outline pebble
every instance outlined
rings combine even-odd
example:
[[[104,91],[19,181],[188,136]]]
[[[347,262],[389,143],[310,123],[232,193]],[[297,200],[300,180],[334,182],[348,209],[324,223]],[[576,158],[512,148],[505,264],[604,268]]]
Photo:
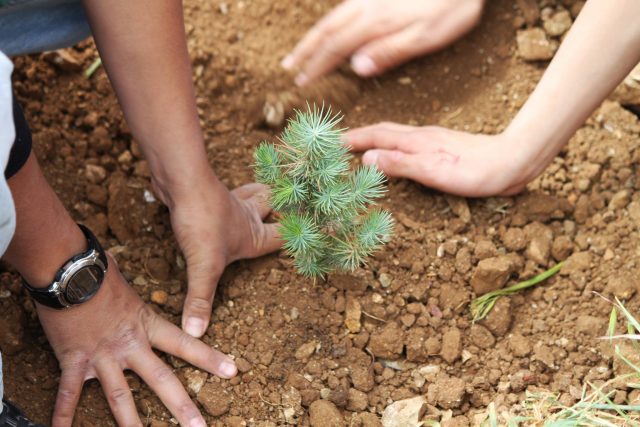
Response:
[[[540,9],[536,0],[517,0],[517,4],[523,15],[523,17],[528,25],[535,25],[540,17]]]
[[[444,409],[455,409],[461,407],[466,391],[465,382],[459,378],[441,378],[429,386],[427,395],[430,404],[436,405]]]
[[[525,357],[531,353],[531,344],[529,339],[519,334],[514,334],[509,337],[509,342],[508,340],[509,348],[515,357]]]
[[[495,343],[495,339],[489,330],[485,327],[481,325],[477,324],[473,324],[470,329],[469,333],[471,342],[477,346],[485,349],[493,347]]]
[[[252,368],[252,366],[250,362],[243,358],[237,358],[235,361],[236,366],[239,372],[244,373],[249,372]]]
[[[368,398],[367,394],[361,391],[354,388],[350,388],[348,392],[348,401],[346,409],[350,411],[358,411],[358,412],[366,410],[368,403]]]
[[[561,36],[569,30],[572,24],[572,20],[571,15],[567,10],[562,9],[549,17],[543,21],[543,27],[546,32],[549,36],[556,37]]]
[[[205,383],[208,377],[207,373],[198,370],[192,369],[188,369],[184,374],[184,376],[187,381],[187,388],[189,392],[193,393],[193,395],[198,395]]]
[[[552,59],[558,46],[556,41],[548,39],[546,33],[540,28],[529,28],[531,29],[519,30],[516,37],[518,48],[518,53],[520,57],[526,61],[544,61]]]
[[[379,418],[375,414],[368,412],[364,412],[357,414],[352,418],[352,424],[349,426],[358,427],[383,427],[383,426]]]
[[[345,318],[344,323],[346,327],[350,333],[358,333],[361,329],[361,322],[360,320],[362,312],[360,303],[357,299],[352,297],[348,297],[346,301],[345,312]]]
[[[502,238],[504,246],[511,251],[518,251],[523,250],[527,246],[527,242],[526,237],[524,232],[521,228],[513,227],[507,230]]]
[[[231,396],[224,391],[219,384],[210,383],[206,383],[199,392],[197,396],[198,401],[209,415],[216,417],[223,415],[229,411],[231,402]]]
[[[399,358],[403,350],[403,330],[394,322],[390,322],[381,329],[371,335],[369,343],[369,347],[375,356],[386,359],[395,359]]]
[[[382,422],[383,427],[418,427],[422,424],[421,419],[426,411],[427,407],[427,402],[425,396],[417,396],[415,397],[394,402],[386,407],[383,413],[381,422]]]
[[[317,341],[313,340],[302,345],[296,350],[295,355],[295,359],[300,360],[305,359],[311,356],[316,351]]]
[[[511,259],[505,256],[485,258],[479,262],[471,277],[471,285],[476,295],[481,295],[502,288],[506,283],[513,271],[513,265]]]
[[[491,331],[494,336],[499,337],[504,336],[509,331],[512,322],[511,299],[507,297],[503,297],[498,299],[490,313],[485,319],[481,321],[481,324]]]
[[[311,404],[309,408],[309,422],[311,427],[341,427],[345,424],[343,418],[337,407],[332,402],[325,400],[317,400]]]
[[[382,273],[379,277],[379,282],[380,282],[382,287],[385,288],[389,287],[391,285],[392,281],[391,277],[386,273]]]
[[[551,249],[551,254],[553,258],[557,261],[562,261],[566,259],[570,256],[573,251],[573,243],[570,237],[566,236],[558,236],[553,242]]]
[[[150,300],[154,303],[159,305],[163,305],[167,303],[168,299],[168,294],[166,291],[162,290],[156,290],[152,292],[150,296]]]
[[[351,381],[354,387],[359,390],[363,392],[368,392],[372,390],[375,385],[372,369],[371,371],[368,367],[360,366],[355,366],[351,371]]]
[[[106,169],[104,167],[97,165],[87,164],[85,167],[85,176],[90,183],[96,184],[100,184],[106,179],[107,173]]]
[[[460,357],[462,349],[461,340],[461,333],[459,329],[455,328],[451,328],[443,334],[442,343],[441,356],[447,363],[451,364],[457,360]]]
[[[608,207],[612,210],[617,210],[625,208],[629,204],[631,196],[630,191],[625,189],[618,192],[614,194],[609,203]]]
[[[608,281],[606,290],[613,295],[618,298],[622,300],[627,300],[635,294],[637,290],[636,279],[634,276],[624,272],[625,273],[616,274],[611,276]]]
[[[603,318],[599,318],[594,316],[588,315],[582,315],[577,318],[576,325],[576,330],[582,334],[594,336],[604,335],[607,323],[607,320]]]

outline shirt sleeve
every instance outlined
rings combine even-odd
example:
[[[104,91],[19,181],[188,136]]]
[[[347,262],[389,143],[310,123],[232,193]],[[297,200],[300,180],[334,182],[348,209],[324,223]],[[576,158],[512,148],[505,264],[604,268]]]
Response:
[[[11,75],[13,68],[11,61],[0,51],[0,171],[4,172],[7,165],[12,146],[15,139],[15,130],[13,116],[13,109],[11,85]],[[15,210],[11,194],[4,176],[4,173],[0,173],[0,256],[4,253],[12,237],[15,230]]]

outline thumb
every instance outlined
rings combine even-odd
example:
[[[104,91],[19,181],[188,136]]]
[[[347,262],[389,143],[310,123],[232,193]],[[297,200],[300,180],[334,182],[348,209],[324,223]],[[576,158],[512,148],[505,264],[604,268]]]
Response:
[[[364,153],[362,160],[363,164],[368,165],[375,165],[383,172],[387,175],[393,177],[400,177],[412,179],[417,181],[421,180],[420,174],[421,166],[417,156],[396,150],[374,149]]]
[[[351,66],[355,73],[363,77],[367,77],[377,75],[388,69],[401,64],[423,53],[423,49],[418,49],[418,45],[416,42],[416,30],[412,27],[408,28],[374,40],[359,49],[351,58]]]
[[[219,278],[220,278],[223,268],[216,268],[212,265],[206,266],[201,263],[193,262],[187,259],[188,290],[184,304],[182,319],[182,327],[185,332],[194,337],[199,338],[204,334],[209,324],[215,292]]]

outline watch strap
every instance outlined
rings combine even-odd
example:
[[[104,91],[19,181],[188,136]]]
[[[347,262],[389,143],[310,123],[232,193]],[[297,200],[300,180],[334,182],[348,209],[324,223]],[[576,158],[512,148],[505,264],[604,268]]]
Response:
[[[54,284],[60,281],[65,270],[65,266],[78,260],[87,257],[91,252],[95,250],[106,269],[108,265],[108,259],[103,249],[94,234],[85,226],[81,224],[77,224],[83,233],[87,241],[87,250],[74,256],[62,264],[61,268],[57,272],[51,285],[45,288],[37,288],[32,286],[22,277],[23,285],[34,299],[41,304],[56,309],[62,309],[67,307],[61,302],[53,288]]]

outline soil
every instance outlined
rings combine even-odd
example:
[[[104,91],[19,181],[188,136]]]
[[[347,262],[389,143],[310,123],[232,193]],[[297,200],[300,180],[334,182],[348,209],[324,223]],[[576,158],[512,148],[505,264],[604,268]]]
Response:
[[[577,401],[584,381],[604,381],[616,372],[610,347],[596,338],[605,331],[611,306],[594,292],[625,299],[630,310],[638,308],[640,194],[634,191],[640,186],[640,121],[615,101],[607,101],[584,125],[545,173],[517,197],[470,200],[446,196],[405,180],[390,180],[389,195],[382,203],[398,220],[394,239],[364,269],[316,283],[297,275],[283,253],[231,265],[221,280],[212,319],[204,341],[237,358],[240,374],[230,381],[209,376],[176,359],[164,356],[198,402],[212,426],[338,425],[375,426],[389,403],[421,395],[427,399],[420,415],[442,420],[445,427],[476,425],[492,401],[500,412],[517,409],[527,390],[545,389],[559,393],[564,404]],[[546,62],[526,62],[526,37],[540,37],[540,31],[515,34],[526,26],[544,29],[555,47],[569,12],[575,18],[580,1],[490,1],[479,28],[447,50],[413,62],[379,78],[361,82],[344,69],[309,91],[298,91],[277,64],[303,33],[336,2],[244,0],[229,3],[187,0],[185,6],[197,96],[210,162],[229,188],[251,181],[252,152],[261,140],[275,138],[276,128],[291,106],[324,99],[342,108],[349,128],[386,120],[416,125],[435,124],[473,132],[500,133],[524,102],[543,72]],[[49,180],[75,218],[89,225],[116,257],[136,291],[178,325],[186,284],[184,264],[171,232],[167,210],[151,197],[148,168],[124,121],[103,69],[87,80],[80,72],[98,56],[92,41],[65,51],[65,57],[50,54],[16,58],[15,87],[33,129],[35,150]],[[6,394],[40,422],[47,423],[53,407],[59,375],[56,359],[38,324],[31,301],[20,288],[18,276],[7,267],[0,274],[0,348],[5,358]],[[488,319],[472,326],[467,305],[477,291],[527,278],[568,257],[563,273],[534,289],[500,301]],[[98,382],[86,383],[74,426],[115,426]],[[158,427],[176,424],[157,397],[133,374],[127,374],[142,418],[149,425]],[[625,401],[628,389],[622,388],[615,399]],[[561,14],[556,26],[545,21]]]

